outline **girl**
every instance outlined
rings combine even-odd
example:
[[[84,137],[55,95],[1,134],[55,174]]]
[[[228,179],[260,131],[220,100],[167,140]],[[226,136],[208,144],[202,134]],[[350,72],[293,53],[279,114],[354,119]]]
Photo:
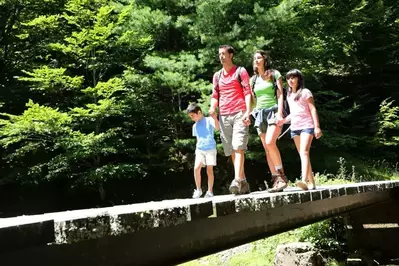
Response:
[[[314,189],[316,188],[310,160],[309,152],[313,138],[313,137],[320,138],[322,134],[316,109],[312,93],[304,87],[304,79],[302,73],[296,69],[292,69],[285,75],[289,86],[287,95],[287,99],[290,109],[290,115],[285,118],[285,121],[291,121],[291,138],[293,138],[298,152],[300,154],[301,162],[302,180],[297,182],[296,185],[303,190]],[[307,185],[307,181],[309,181],[309,186]]]
[[[273,186],[268,192],[278,192],[287,187],[287,179],[284,173],[282,162],[279,150],[276,144],[276,141],[281,131],[282,127],[278,126],[283,118],[283,93],[282,78],[280,72],[276,70],[272,70],[270,66],[270,59],[266,52],[262,50],[255,51],[253,64],[255,74],[250,81],[251,88],[256,99],[256,106],[252,113],[255,119],[255,127],[260,138],[266,154],[266,158],[272,177]]]

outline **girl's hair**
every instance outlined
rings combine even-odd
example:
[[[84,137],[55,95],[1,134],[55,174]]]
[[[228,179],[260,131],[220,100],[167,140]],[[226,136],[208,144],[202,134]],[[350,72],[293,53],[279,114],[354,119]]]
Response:
[[[296,102],[301,96],[302,91],[304,88],[304,80],[303,75],[300,70],[296,69],[293,69],[286,73],[286,80],[287,80],[292,77],[296,77],[298,80],[296,91],[297,93],[296,97],[294,99]],[[291,94],[292,90],[292,89],[289,85],[288,87],[288,96]]]
[[[266,51],[262,50],[258,50],[254,53],[254,57],[258,52],[264,59],[264,67],[265,73],[269,79],[270,78],[271,78],[272,71],[271,67],[269,54]],[[257,67],[255,65],[253,61],[253,70],[256,75],[258,75],[260,74]]]

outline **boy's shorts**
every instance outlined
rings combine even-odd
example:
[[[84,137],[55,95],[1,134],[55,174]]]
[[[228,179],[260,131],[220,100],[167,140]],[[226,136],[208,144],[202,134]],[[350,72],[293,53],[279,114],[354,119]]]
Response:
[[[201,162],[203,166],[204,167],[209,165],[216,166],[217,159],[216,161],[217,154],[217,150],[216,149],[212,150],[208,150],[204,151],[202,150],[196,149],[195,154],[195,166],[198,166]]]
[[[247,148],[248,141],[249,127],[244,124],[243,119],[242,121],[244,112],[242,111],[235,114],[227,115],[220,116],[220,133],[221,139],[223,146],[225,155],[230,156],[233,152],[233,150],[246,150]]]

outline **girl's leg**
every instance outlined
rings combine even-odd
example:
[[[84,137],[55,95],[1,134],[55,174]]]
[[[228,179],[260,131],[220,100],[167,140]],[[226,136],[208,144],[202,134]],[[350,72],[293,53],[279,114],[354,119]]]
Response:
[[[298,135],[297,135],[293,137],[294,142],[299,155],[301,156],[301,137]],[[296,185],[302,189],[305,190],[309,189],[308,188],[306,182],[299,181],[295,183],[297,184]],[[302,162],[302,158],[300,157],[301,158],[301,162]],[[302,173],[301,174],[302,176]]]
[[[266,142],[266,133],[260,133],[259,136],[265,151],[266,159],[268,165],[271,173],[273,175],[277,175],[278,173],[275,168],[275,166],[271,158],[270,154],[267,149]]]
[[[310,161],[310,155],[309,155],[311,143],[313,138],[313,135],[308,133],[302,132],[299,138],[299,152],[301,160],[301,166],[302,182],[297,182],[297,185],[303,189],[308,189],[307,184],[306,186],[306,181],[308,177],[312,179],[310,180],[313,184],[314,183],[313,176],[311,177],[309,175],[309,171],[312,171]],[[298,141],[298,137],[295,137],[294,140],[297,146]]]
[[[310,159],[309,158],[308,171],[306,175],[306,178],[312,186],[309,188],[315,188],[315,182],[313,173],[310,161]],[[300,151],[300,143],[301,137],[299,136],[295,136],[293,139],[299,155],[301,154]],[[296,185],[300,185],[304,186],[303,184],[298,184]]]
[[[214,176],[213,169],[213,165],[208,165],[207,168],[208,184],[208,191],[213,193]]]
[[[310,160],[310,156],[309,158],[308,171],[307,175],[307,179],[311,185],[309,188],[311,189],[315,189],[316,187],[313,173],[311,164]]]

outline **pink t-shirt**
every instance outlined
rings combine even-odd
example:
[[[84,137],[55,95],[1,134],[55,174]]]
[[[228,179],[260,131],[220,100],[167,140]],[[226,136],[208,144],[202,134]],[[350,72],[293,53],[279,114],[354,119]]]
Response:
[[[220,115],[227,115],[237,113],[241,111],[246,111],[245,96],[252,93],[251,92],[249,81],[249,77],[248,73],[244,67],[239,68],[240,73],[241,85],[238,79],[236,71],[238,66],[233,66],[229,73],[225,74],[222,68],[222,74],[216,72],[213,77],[213,89],[212,98],[219,99],[219,111]],[[216,89],[219,84],[219,94],[217,89]],[[218,83],[218,81],[220,74],[220,79]]]
[[[310,128],[314,128],[314,123],[309,107],[307,100],[313,96],[309,89],[302,89],[301,96],[297,101],[294,100],[297,94],[298,93],[291,92],[287,97],[288,105],[289,103],[291,122],[291,130],[298,130]]]

